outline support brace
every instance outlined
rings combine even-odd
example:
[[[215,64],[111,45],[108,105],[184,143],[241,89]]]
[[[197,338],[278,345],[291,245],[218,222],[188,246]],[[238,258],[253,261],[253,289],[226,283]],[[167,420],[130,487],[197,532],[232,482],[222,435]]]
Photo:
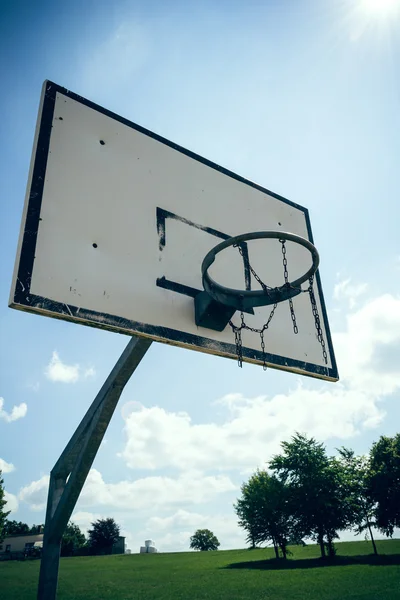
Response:
[[[50,480],[44,534],[44,539],[38,590],[38,600],[56,600],[61,541],[63,533],[67,525],[117,404],[124,387],[139,364],[152,342],[144,338],[133,337],[112,370],[110,374],[50,473]]]

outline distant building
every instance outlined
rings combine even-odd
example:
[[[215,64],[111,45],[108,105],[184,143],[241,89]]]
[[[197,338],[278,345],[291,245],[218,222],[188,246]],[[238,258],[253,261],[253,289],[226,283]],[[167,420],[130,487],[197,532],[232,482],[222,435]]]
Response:
[[[126,545],[125,542],[125,537],[121,536],[119,536],[118,540],[113,546],[112,550],[112,554],[124,554]]]
[[[157,553],[158,551],[155,547],[155,545],[153,541],[151,540],[146,540],[145,542],[145,546],[140,547],[140,553]]]
[[[43,543],[43,533],[36,534],[19,534],[6,537],[0,545],[0,554],[22,553],[26,552],[28,553],[34,548],[42,549]]]
[[[36,549],[41,551],[43,544],[43,533],[39,533],[37,534],[20,534],[6,537],[0,545],[0,555],[10,555],[11,559],[13,554],[16,558],[23,553],[27,554],[32,553],[32,551]],[[125,537],[119,536],[118,541],[113,545],[112,554],[125,554]]]

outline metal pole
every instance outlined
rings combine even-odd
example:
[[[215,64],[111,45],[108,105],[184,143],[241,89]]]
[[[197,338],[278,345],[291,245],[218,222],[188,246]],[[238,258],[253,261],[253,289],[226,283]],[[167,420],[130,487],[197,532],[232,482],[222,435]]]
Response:
[[[56,600],[61,541],[63,533],[72,513],[93,462],[122,392],[126,384],[144,356],[152,342],[148,339],[144,338],[133,337],[118,360],[77,429],[50,473],[50,480],[45,523],[43,549],[40,570],[37,600]]]

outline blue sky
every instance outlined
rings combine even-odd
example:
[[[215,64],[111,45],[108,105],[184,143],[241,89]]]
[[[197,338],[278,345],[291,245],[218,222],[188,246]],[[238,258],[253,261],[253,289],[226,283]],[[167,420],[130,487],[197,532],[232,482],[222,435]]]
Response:
[[[380,434],[394,435],[399,424],[400,252],[398,237],[398,206],[400,137],[399,28],[400,9],[395,7],[385,15],[360,0],[306,0],[227,2],[93,2],[21,2],[3,3],[0,24],[0,49],[2,78],[0,167],[3,183],[0,210],[0,459],[13,518],[31,523],[43,522],[47,475],[128,340],[123,336],[19,312],[7,307],[40,92],[44,79],[52,80],[310,209],[315,242],[321,255],[321,271],[341,379],[340,384],[329,384],[250,366],[238,369],[234,362],[154,344],[126,388],[73,517],[84,528],[97,516],[112,516],[121,524],[133,552],[150,536],[161,550],[187,550],[189,536],[200,525],[213,528],[224,548],[244,546],[244,535],[237,528],[232,506],[241,483],[257,466],[262,466],[296,429],[324,440],[330,452],[343,443],[363,454]]]

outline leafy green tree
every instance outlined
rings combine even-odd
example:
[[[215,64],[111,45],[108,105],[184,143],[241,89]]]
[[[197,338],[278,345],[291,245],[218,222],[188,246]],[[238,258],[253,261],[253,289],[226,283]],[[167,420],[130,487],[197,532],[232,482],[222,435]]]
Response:
[[[248,484],[243,483],[241,487],[242,496],[237,501],[234,505],[234,508],[239,520],[239,525],[247,532],[246,541],[251,544],[251,548],[255,548],[257,543],[257,530],[258,526],[257,519],[258,514],[257,509],[257,498],[255,494],[252,494]]]
[[[276,558],[279,558],[279,548],[286,559],[288,540],[291,536],[292,521],[289,506],[289,488],[275,476],[264,470],[257,470],[255,474],[251,476],[248,482],[243,484],[241,488],[242,495],[237,501],[234,507],[239,519],[239,525],[249,533],[247,539],[252,542],[253,546],[258,543],[272,542],[275,552]]]
[[[190,548],[197,550],[204,551],[218,550],[220,543],[215,535],[208,529],[198,529],[190,539]]]
[[[120,529],[113,518],[108,518],[106,519],[99,519],[91,524],[92,529],[88,531],[89,539],[89,544],[94,552],[97,554],[111,554],[113,545],[118,541],[120,533]]]
[[[374,443],[370,451],[370,467],[368,481],[368,488],[372,499],[376,504],[375,514],[377,527],[388,536],[392,537],[395,527],[400,527],[400,433],[392,437],[381,436],[378,442]]]
[[[69,522],[65,530],[62,538],[61,547],[61,556],[73,556],[78,550],[86,545],[86,540],[85,536],[77,525],[72,522]]]
[[[44,525],[32,525],[31,527],[27,524],[23,522],[19,522],[15,520],[6,520],[5,527],[4,531],[6,536],[19,535],[39,534],[44,532]]]
[[[344,499],[345,491],[343,484],[343,473],[337,461],[328,457],[324,445],[313,439],[297,433],[292,437],[291,441],[282,443],[283,454],[274,457],[270,462],[269,466],[289,489],[288,509],[293,519],[293,537],[299,539],[310,537],[319,544],[322,558],[326,556],[326,546],[330,556],[334,556],[335,550],[333,542],[338,536],[338,531],[346,528],[347,522]]]
[[[362,456],[356,456],[353,450],[342,447],[338,449],[339,455],[338,459],[343,470],[343,478],[345,489],[345,499],[348,523],[348,527],[353,529],[355,533],[360,534],[364,532],[368,532],[374,550],[374,554],[378,554],[373,534],[372,528],[375,524],[375,504],[369,492],[368,486],[370,469],[370,461],[368,457]]]
[[[27,524],[22,522],[18,522],[15,520],[6,520],[4,527],[4,535],[9,536],[23,534],[30,534],[30,528]]]
[[[4,481],[2,477],[2,472],[0,469],[0,543],[4,540],[5,535],[4,531],[7,518],[11,511],[6,511],[4,508],[6,504],[5,496]]]

